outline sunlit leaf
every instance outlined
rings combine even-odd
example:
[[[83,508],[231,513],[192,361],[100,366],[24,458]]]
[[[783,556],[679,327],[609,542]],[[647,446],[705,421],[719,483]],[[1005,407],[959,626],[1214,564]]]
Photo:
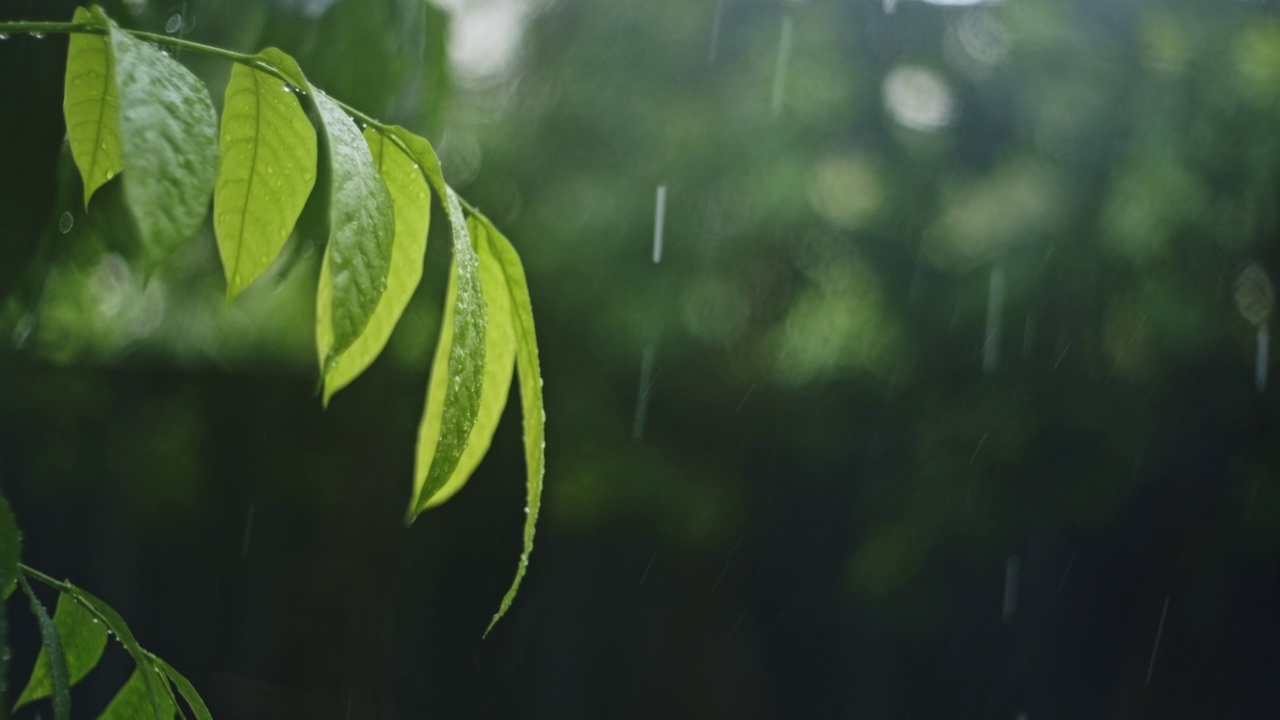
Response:
[[[366,328],[386,288],[395,229],[395,221],[392,198],[378,171],[368,146],[354,122],[333,100],[318,90],[313,93],[330,159],[329,240],[326,256],[330,270],[329,286],[332,345],[320,354],[322,373],[327,374],[335,359],[349,348]]]
[[[192,709],[198,720],[211,720],[211,715],[206,705],[192,684],[180,673],[165,661],[155,657],[155,662],[178,690],[188,704]]]
[[[442,504],[463,487],[487,453],[505,407],[512,382],[516,350],[516,344],[510,298],[502,269],[492,250],[484,224],[474,217],[468,219],[468,228],[478,255],[481,286],[486,306],[485,367],[478,414],[458,464],[444,485],[424,504],[426,509]],[[439,347],[429,383],[427,415],[433,419],[422,427],[438,426],[442,408],[443,389],[447,381],[446,366]],[[434,453],[435,436],[420,436],[418,463],[426,462]],[[452,334],[446,321],[442,326],[442,348],[445,332]]]
[[[485,372],[485,338],[486,308],[482,293],[478,257],[472,243],[458,197],[447,187],[444,198],[452,232],[453,254],[443,320],[426,405],[420,426],[415,465],[414,489],[408,516],[410,520],[422,511],[429,500],[442,489],[457,468],[478,415]],[[433,410],[433,402],[440,405],[439,410]]]
[[[545,463],[545,417],[540,366],[530,297],[523,267],[515,248],[493,225],[485,220],[485,236],[502,269],[510,295],[517,347],[516,364],[520,390],[524,431],[524,442],[527,477],[526,518],[523,536],[523,548],[514,580],[486,631],[486,636],[510,607],[519,589],[529,563],[540,506]]]
[[[114,56],[119,107],[119,127],[124,167],[123,188],[151,267],[156,266],[195,232],[203,220],[214,188],[218,160],[216,115],[206,87],[190,71],[158,49],[109,23],[111,48]]]
[[[67,59],[63,108],[69,145],[83,179],[84,201],[86,208],[93,193],[122,170],[121,145],[119,126],[119,109],[110,41],[105,35],[75,33],[70,36]],[[73,20],[78,23],[101,23],[100,12],[94,13],[84,8],[76,8]]]
[[[60,592],[54,614],[53,623],[61,642],[66,665],[68,686],[73,686],[93,669],[101,657],[108,638],[107,630],[92,614],[70,596]],[[15,709],[31,702],[50,696],[54,689],[53,682],[46,659],[46,650],[41,649],[30,679],[15,703]]]
[[[24,579],[20,579],[20,584],[29,600],[31,610],[37,619],[42,641],[42,649],[40,656],[44,663],[51,687],[54,720],[68,720],[70,716],[70,699],[67,661],[59,634],[53,621],[42,604]]]
[[[335,359],[324,379],[324,401],[350,383],[373,362],[384,347],[420,281],[431,210],[430,192],[418,162],[397,147],[380,132],[370,127],[363,132],[375,164],[392,197],[395,217],[395,230],[386,289],[364,331],[349,348]],[[332,299],[329,260],[325,258],[317,291],[317,343],[320,356],[325,358],[333,343],[330,313]],[[434,154],[428,146],[426,150],[434,161]]]
[[[285,85],[276,77],[242,64],[234,64],[226,90],[219,147],[221,155],[214,197],[214,227],[228,287],[229,300],[251,284],[276,258],[289,236],[316,181],[317,135],[295,93],[297,85]],[[287,54],[270,47],[258,57],[290,76],[301,76],[301,71]]]
[[[138,666],[99,716],[99,720],[137,720],[138,718],[153,717],[159,720],[171,720],[175,716],[176,708],[171,698],[166,695],[161,696],[158,707],[152,706],[149,698],[150,688],[160,681],[149,666]]]

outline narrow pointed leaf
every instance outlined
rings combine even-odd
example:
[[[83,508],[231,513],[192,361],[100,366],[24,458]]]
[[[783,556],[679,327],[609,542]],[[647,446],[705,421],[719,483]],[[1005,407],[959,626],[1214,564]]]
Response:
[[[526,518],[523,536],[523,548],[514,580],[486,631],[486,636],[508,610],[514,600],[527,569],[532,550],[542,491],[545,459],[545,414],[543,402],[541,373],[531,303],[526,279],[521,261],[513,246],[492,224],[486,221],[486,237],[503,270],[512,305],[517,347],[516,364],[521,397],[527,477]]]
[[[109,21],[111,47],[115,65],[119,107],[119,126],[123,162],[125,194],[151,268],[159,264],[198,229],[206,214],[215,183],[218,160],[216,115],[206,87],[190,71],[155,47],[126,33]]]
[[[317,146],[316,133],[296,95],[297,85],[287,85],[271,75],[239,63],[233,65],[226,91],[219,144],[220,160],[214,195],[214,227],[231,300],[254,281],[274,261],[294,227],[316,180]],[[258,58],[291,76],[302,74],[294,61],[283,52],[269,47]]]
[[[15,519],[5,498],[0,494],[0,598],[6,601],[16,585],[20,572],[21,538]],[[8,644],[7,619],[2,602],[0,600],[0,717],[4,717],[8,694],[6,681],[10,654]]]
[[[451,189],[446,188],[444,199],[452,230],[453,254],[444,315],[432,373],[434,377],[442,364],[447,376],[441,388],[432,383],[419,432],[418,451],[415,463],[414,490],[408,517],[410,521],[425,508],[426,503],[441,490],[457,468],[478,415],[485,372],[485,339],[486,309],[481,287],[478,257],[471,241],[460,203]],[[442,404],[437,414],[433,413],[433,402]],[[429,453],[423,449],[427,445],[435,445]]]
[[[121,616],[106,603],[84,590],[67,585],[61,585],[62,592],[69,594],[102,622],[110,633],[114,635],[135,662],[139,669],[151,669],[152,656],[140,646],[130,629]],[[167,690],[153,672],[142,672],[140,676],[145,692],[144,700],[150,703],[153,716],[160,716],[164,708],[172,703],[167,699]],[[166,717],[172,717],[171,709]]]
[[[31,610],[37,619],[42,641],[42,650],[40,656],[43,660],[51,686],[53,713],[55,720],[70,720],[70,701],[68,671],[66,659],[60,637],[53,621],[25,579],[20,579],[20,584],[29,601]]]
[[[6,600],[16,586],[20,573],[21,543],[21,536],[14,516],[6,499],[0,494],[0,592]]]
[[[405,154],[380,132],[370,127],[363,132],[375,164],[393,199],[395,222],[394,237],[386,288],[365,330],[349,348],[335,359],[324,379],[324,402],[351,382],[375,360],[384,347],[420,281],[431,211],[430,191],[417,160]],[[320,356],[325,358],[333,344],[330,314],[332,303],[329,261],[325,259],[317,292],[317,343]]]
[[[158,707],[152,705],[150,694],[150,687],[158,682],[150,668],[145,666],[138,666],[99,716],[99,720],[133,720],[150,717],[159,720],[173,720],[176,709],[172,700],[165,694],[161,699]]]
[[[155,662],[176,688],[190,707],[198,720],[212,720],[211,714],[201,697],[187,678],[181,674],[165,661],[155,657]]]
[[[320,354],[322,372],[327,375],[336,358],[350,347],[365,329],[386,288],[395,229],[395,221],[392,198],[378,171],[368,146],[352,119],[332,100],[317,89],[313,95],[327,145],[330,160],[329,241],[326,257],[330,269],[328,283],[332,345]]]
[[[69,142],[74,159],[83,179],[84,201],[86,209],[94,192],[123,169],[119,128],[119,109],[111,47],[107,36],[84,33],[71,34],[68,49],[63,108]],[[83,8],[76,8],[73,21],[77,23],[102,23],[101,16]]]
[[[513,376],[516,346],[510,299],[502,269],[490,246],[484,224],[472,216],[468,221],[468,228],[478,255],[481,286],[487,310],[485,336],[485,369],[477,417],[457,466],[443,486],[425,503],[425,510],[443,503],[459,491],[469,479],[487,452],[506,405]],[[427,415],[434,419],[423,427],[438,425],[442,410],[444,390],[447,383],[446,364],[442,359],[438,348],[429,383]],[[418,451],[420,464],[433,456],[435,448],[435,435],[428,434],[420,437]]]
[[[101,657],[108,638],[107,630],[92,614],[70,596],[60,592],[53,619],[53,623],[60,639],[66,664],[68,685],[73,686],[93,669]],[[30,679],[14,705],[15,709],[28,703],[50,696],[54,688],[53,682],[46,659],[46,651],[41,649]]]

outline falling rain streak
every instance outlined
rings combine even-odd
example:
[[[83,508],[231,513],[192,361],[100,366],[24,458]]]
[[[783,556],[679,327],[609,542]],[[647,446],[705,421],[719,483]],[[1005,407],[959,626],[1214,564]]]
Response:
[[[781,112],[785,93],[785,89],[791,52],[793,25],[792,17],[788,15],[783,17],[777,62],[774,80],[771,106],[773,115],[777,117]]]
[[[633,439],[638,440],[643,437],[647,414],[647,406],[652,387],[652,374],[655,352],[654,346],[650,345],[644,349],[641,362],[641,369],[637,403],[633,424]]]
[[[1269,329],[1267,325],[1262,325],[1257,328],[1255,368],[1255,385],[1259,393],[1264,392],[1268,377],[1269,353]]]
[[[656,190],[653,249],[653,262],[656,264],[660,263],[662,257],[666,206],[666,185],[658,185]]]
[[[1164,602],[1158,627],[1146,676],[1146,684],[1150,684],[1159,647],[1167,614],[1169,603],[1169,597],[1167,596]]]
[[[708,64],[710,65],[715,63],[717,57],[720,31],[725,0],[717,0],[712,21],[708,53]]]
[[[1005,582],[1003,599],[1002,616],[1005,621],[1009,621],[1016,611],[1017,596],[1020,566],[1019,558],[1015,555],[1008,558],[1006,562]]]
[[[983,372],[990,375],[997,369],[999,362],[999,352],[1005,295],[1005,270],[1003,265],[997,264],[991,268],[985,335],[983,349]]]
[[[248,508],[246,522],[242,542],[241,553],[242,557],[246,556],[250,542],[253,523],[254,519],[255,505],[251,503]]]
[[[1235,283],[1235,297],[1237,308],[1242,317],[1256,328],[1255,385],[1259,393],[1264,392],[1267,381],[1269,361],[1269,320],[1274,307],[1274,288],[1266,271],[1256,263],[1252,263],[1241,272]]]

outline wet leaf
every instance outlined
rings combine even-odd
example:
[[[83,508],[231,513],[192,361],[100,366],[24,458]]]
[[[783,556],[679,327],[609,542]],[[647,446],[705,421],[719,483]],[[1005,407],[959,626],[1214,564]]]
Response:
[[[468,229],[478,254],[481,286],[486,308],[485,349],[485,368],[479,408],[476,419],[456,468],[442,487],[425,503],[424,510],[442,504],[462,488],[486,455],[506,405],[513,375],[516,345],[510,298],[502,269],[491,248],[484,224],[472,216],[468,221]],[[439,347],[428,388],[442,388],[447,381],[445,366]],[[442,402],[431,402],[443,396],[443,392],[429,392],[427,414],[435,418],[433,423],[424,423],[423,428],[439,423]],[[420,436],[418,463],[424,462],[435,452],[434,436]],[[442,342],[444,331],[452,332],[447,322],[442,325]]]
[[[545,465],[545,418],[539,357],[530,297],[523,267],[515,248],[493,225],[485,220],[485,236],[502,269],[510,296],[517,348],[516,365],[520,390],[524,431],[524,444],[527,476],[526,518],[523,536],[523,548],[515,577],[485,633],[489,633],[511,606],[526,572],[532,551],[537,520],[539,515]]]
[[[390,193],[394,205],[395,229],[386,289],[364,331],[346,351],[337,357],[324,378],[324,402],[351,382],[375,360],[385,346],[420,281],[431,211],[430,191],[417,159],[408,155],[375,129],[369,128],[363,132],[375,164]],[[317,293],[317,341],[320,357],[326,357],[333,342],[330,315],[331,301],[330,263],[326,256]],[[426,151],[434,161],[434,154],[427,145]]]
[[[415,465],[414,489],[408,516],[410,522],[446,484],[459,464],[478,414],[485,373],[485,341],[486,307],[482,293],[478,257],[472,243],[458,197],[447,187],[444,198],[452,232],[453,254],[443,320],[423,417],[420,424]]]
[[[226,91],[219,146],[221,156],[214,196],[214,227],[231,300],[254,281],[274,261],[290,235],[316,181],[317,149],[316,134],[294,90],[306,85],[285,85],[278,78],[243,64],[234,64]],[[301,77],[301,71],[287,54],[269,47],[257,56],[291,77]]]
[[[175,716],[176,708],[171,698],[163,696],[158,707],[152,706],[149,699],[150,688],[159,680],[148,666],[138,666],[99,716],[99,720],[135,720],[146,717],[153,717],[159,720],[171,720]]]
[[[66,68],[63,110],[66,123],[68,140],[73,156],[83,178],[84,202],[87,208],[93,192],[123,170],[119,124],[119,109],[111,47],[108,36],[84,33],[75,33],[70,36]],[[84,8],[76,8],[73,21],[77,23],[106,23],[99,9],[94,13]]]
[[[326,257],[330,270],[327,292],[332,344],[320,354],[322,373],[327,375],[336,358],[354,344],[369,323],[386,288],[395,229],[395,221],[392,198],[378,171],[368,146],[352,119],[332,100],[316,89],[313,94],[330,160],[329,241]],[[323,334],[317,330],[318,341]]]
[[[111,49],[114,58],[119,107],[119,126],[124,168],[124,192],[151,267],[157,266],[196,231],[204,219],[215,184],[218,162],[216,115],[206,87],[190,71],[154,46],[135,38],[109,21]]]
[[[60,592],[55,610],[53,621],[64,653],[68,685],[73,686],[95,667],[102,655],[108,637],[106,628],[87,610],[70,596]],[[15,709],[28,703],[50,696],[54,689],[53,679],[50,675],[45,650],[41,649],[30,679],[14,705]]]
[[[165,661],[155,657],[155,662],[178,690],[193,711],[198,720],[212,720],[210,712],[202,699],[191,683],[180,673]]]
[[[63,592],[69,594],[102,622],[110,633],[114,635],[135,662],[140,670],[151,668],[152,656],[142,648],[121,616],[106,603],[84,590],[67,585],[62,587]],[[143,698],[139,707],[144,707],[149,696],[154,715],[158,717],[167,705],[171,708],[172,704],[167,695],[167,690],[153,672],[144,672],[140,675],[143,688]],[[141,717],[134,713],[133,715],[115,715],[109,717]],[[131,702],[125,706],[132,709],[135,705]],[[165,717],[172,717],[172,708]],[[115,700],[120,700],[122,695],[118,694]]]
[[[25,579],[20,579],[20,584],[29,601],[31,610],[37,619],[42,641],[42,650],[39,657],[44,660],[44,665],[51,687],[54,720],[70,720],[70,699],[67,661],[59,634],[53,621]]]

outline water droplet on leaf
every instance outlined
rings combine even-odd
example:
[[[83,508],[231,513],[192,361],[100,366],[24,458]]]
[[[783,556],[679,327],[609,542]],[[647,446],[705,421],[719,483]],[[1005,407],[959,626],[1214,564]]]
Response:
[[[165,32],[170,34],[177,33],[182,27],[182,15],[175,13],[168,18],[165,27]]]
[[[72,215],[69,211],[64,211],[60,217],[59,222],[59,229],[62,234],[66,234],[70,232],[74,225],[74,219]]]

